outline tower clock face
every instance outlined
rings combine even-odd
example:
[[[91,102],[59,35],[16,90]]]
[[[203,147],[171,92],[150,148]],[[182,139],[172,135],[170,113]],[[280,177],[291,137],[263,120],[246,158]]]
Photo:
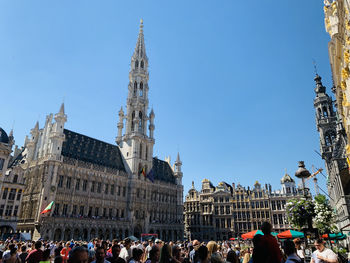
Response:
[[[51,191],[53,191],[53,193],[56,189],[56,187],[55,186],[51,186]]]

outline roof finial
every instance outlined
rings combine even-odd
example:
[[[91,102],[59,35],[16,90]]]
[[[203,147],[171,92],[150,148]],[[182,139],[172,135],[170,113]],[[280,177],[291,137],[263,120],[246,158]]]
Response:
[[[140,32],[143,32],[143,20],[141,17],[140,22]]]
[[[313,58],[313,63],[315,75],[318,75],[317,69],[317,65],[315,60]]]

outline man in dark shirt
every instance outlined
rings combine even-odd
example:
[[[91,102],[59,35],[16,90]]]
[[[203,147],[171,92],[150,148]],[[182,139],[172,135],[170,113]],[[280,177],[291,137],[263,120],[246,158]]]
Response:
[[[34,250],[30,252],[26,258],[26,262],[31,263],[38,263],[42,260],[43,256],[43,251],[41,250],[42,244],[42,242],[40,241],[36,241],[35,244],[35,248]]]
[[[267,258],[267,262],[272,263],[280,263],[282,259],[282,255],[279,246],[275,237],[271,235],[272,229],[272,225],[268,222],[264,222],[261,227],[261,229],[264,234],[261,238]]]

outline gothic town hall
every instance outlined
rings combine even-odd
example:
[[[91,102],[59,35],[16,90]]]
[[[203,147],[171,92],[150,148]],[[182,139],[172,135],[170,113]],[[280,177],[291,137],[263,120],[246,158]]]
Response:
[[[40,128],[38,122],[30,132],[30,138],[26,138],[24,147],[16,153],[9,165],[9,169],[19,172],[25,181],[17,228],[18,232],[29,232],[33,234],[33,238],[40,235],[43,239],[63,240],[78,239],[87,240],[96,237],[107,239],[122,238],[132,235],[140,237],[141,233],[157,233],[159,238],[166,240],[177,240],[183,238],[183,191],[181,167],[182,163],[178,154],[175,164],[153,157],[154,137],[154,122],[155,114],[152,110],[148,112],[149,101],[148,96],[148,59],[146,54],[143,31],[142,21],[137,42],[131,61],[126,109],[120,108],[116,145],[107,143],[65,128],[67,117],[63,103],[58,113],[47,115],[44,127]],[[40,213],[53,201],[52,212],[44,214]]]

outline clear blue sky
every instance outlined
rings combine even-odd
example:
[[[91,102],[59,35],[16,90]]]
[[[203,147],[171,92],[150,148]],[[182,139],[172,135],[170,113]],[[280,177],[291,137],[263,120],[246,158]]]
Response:
[[[317,60],[319,74],[323,77],[323,82],[330,92],[331,78],[327,47],[329,37],[325,31],[322,1],[277,1],[269,0],[235,1],[231,0],[213,1],[86,1],[27,1],[5,0],[0,2],[0,62],[1,118],[0,126],[9,131],[13,125],[16,144],[23,145],[24,138],[39,119],[41,129],[47,114],[57,112],[64,98],[68,120],[66,128],[113,144],[117,133],[118,109],[126,104],[128,77],[131,56],[136,43],[140,18],[144,18],[144,28],[147,54],[149,58],[150,86],[149,99],[155,110],[155,155],[162,159],[169,154],[174,162],[178,149],[183,162],[184,184],[186,193],[193,179],[199,189],[202,178],[208,178],[215,184],[221,181],[252,186],[257,179],[262,183],[270,182],[275,189],[280,187],[279,181],[286,169],[293,176],[299,160],[305,160],[308,169],[313,164],[317,167],[324,167],[324,163],[314,151],[319,149],[319,137],[316,130],[313,105],[314,93],[314,72],[312,60]],[[319,178],[323,188],[325,179]]]

